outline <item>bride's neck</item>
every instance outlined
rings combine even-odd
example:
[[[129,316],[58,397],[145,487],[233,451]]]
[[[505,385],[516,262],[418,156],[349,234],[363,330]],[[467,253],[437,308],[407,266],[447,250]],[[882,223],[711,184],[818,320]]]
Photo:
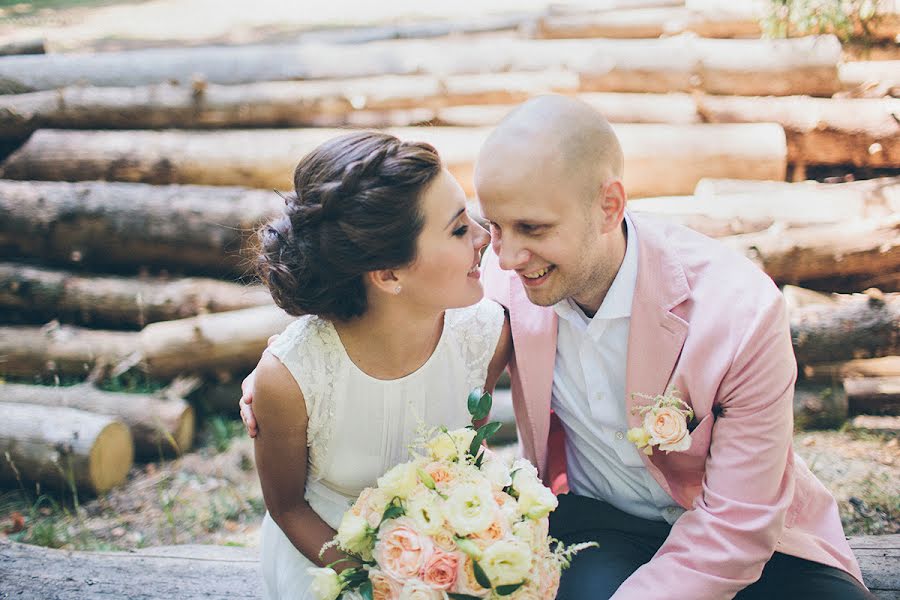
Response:
[[[388,303],[381,305],[372,305],[363,316],[347,321],[334,322],[334,326],[351,360],[364,372],[379,379],[395,379],[413,372],[423,365],[434,352],[443,330],[443,312],[418,312],[400,303]]]

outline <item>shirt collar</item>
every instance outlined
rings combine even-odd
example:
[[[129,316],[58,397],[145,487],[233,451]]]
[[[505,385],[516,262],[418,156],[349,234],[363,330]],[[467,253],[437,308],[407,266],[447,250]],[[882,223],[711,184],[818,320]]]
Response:
[[[638,263],[638,247],[635,229],[627,212],[624,217],[627,235],[625,256],[614,280],[603,302],[592,319],[588,319],[583,312],[571,298],[566,298],[554,305],[554,309],[559,317],[583,328],[593,320],[606,320],[630,317],[637,279]]]

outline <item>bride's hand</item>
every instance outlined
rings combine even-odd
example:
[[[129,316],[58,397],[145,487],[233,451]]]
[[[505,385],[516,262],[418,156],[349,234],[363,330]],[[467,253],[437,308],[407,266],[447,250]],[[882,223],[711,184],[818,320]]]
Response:
[[[252,393],[254,386],[256,372],[255,368],[241,383],[242,394],[239,403],[241,418],[250,437],[255,438],[258,433],[258,429],[252,406],[253,397]],[[271,345],[278,337],[278,335],[272,335],[267,342],[267,347]]]

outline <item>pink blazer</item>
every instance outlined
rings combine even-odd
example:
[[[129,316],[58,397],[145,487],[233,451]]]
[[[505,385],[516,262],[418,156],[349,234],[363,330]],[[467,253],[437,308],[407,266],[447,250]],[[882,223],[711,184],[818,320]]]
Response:
[[[669,453],[658,451],[643,461],[654,478],[687,512],[676,522],[667,540],[650,562],[641,567],[618,589],[615,599],[680,598],[728,598],[758,579],[767,560],[777,551],[840,568],[862,581],[861,572],[843,533],[835,500],[792,450],[792,405],[796,367],[782,295],[770,279],[750,261],[705,236],[649,216],[629,213],[637,232],[639,263],[628,345],[625,399],[631,426],[638,426],[641,419],[630,410],[643,402],[632,393],[654,395],[674,386],[695,411],[689,450]],[[513,401],[523,450],[555,492],[566,490],[563,430],[550,408],[558,320],[552,308],[532,305],[515,273],[500,270],[495,255],[487,253],[483,271],[486,294],[509,309],[515,353],[510,365]]]

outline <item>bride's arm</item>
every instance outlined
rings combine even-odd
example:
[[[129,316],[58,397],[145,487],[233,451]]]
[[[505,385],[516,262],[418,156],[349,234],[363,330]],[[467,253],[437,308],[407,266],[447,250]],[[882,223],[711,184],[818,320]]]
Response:
[[[258,433],[255,438],[255,456],[265,504],[272,518],[298,550],[317,565],[322,566],[343,557],[341,552],[332,547],[319,558],[319,553],[323,545],[332,539],[335,533],[310,507],[304,498],[307,469],[307,431],[308,417],[304,397],[292,375],[280,361],[266,352],[256,368],[252,392],[254,413],[258,426]],[[336,566],[338,572],[346,564]]]
[[[504,314],[504,322],[498,343],[493,356],[489,364],[487,375],[484,387],[485,391],[493,392],[493,391],[500,376],[506,368],[511,357],[513,347],[511,333],[509,317],[507,313]]]

